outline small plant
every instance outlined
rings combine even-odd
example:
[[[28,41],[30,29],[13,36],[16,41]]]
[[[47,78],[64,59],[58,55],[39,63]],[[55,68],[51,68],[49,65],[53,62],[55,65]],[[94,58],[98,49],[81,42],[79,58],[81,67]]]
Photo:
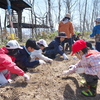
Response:
[[[53,39],[59,34],[56,32],[52,33],[51,32],[48,36],[49,39]]]

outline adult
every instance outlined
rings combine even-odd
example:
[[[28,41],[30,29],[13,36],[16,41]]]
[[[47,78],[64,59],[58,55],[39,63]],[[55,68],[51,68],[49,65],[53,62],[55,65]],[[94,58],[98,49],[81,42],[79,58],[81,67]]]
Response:
[[[70,50],[71,52],[71,47],[73,43],[73,41],[72,37],[74,37],[74,28],[72,22],[70,21],[71,17],[70,19],[70,14],[68,12],[65,17],[61,20],[59,24],[58,30],[59,34],[61,32],[65,32],[67,37],[64,41],[63,44],[64,47],[64,43],[68,42]]]
[[[96,24],[93,29],[92,32],[92,34],[90,34],[90,37],[95,37],[95,41],[96,45],[95,44],[96,49],[100,52],[100,18],[96,18],[95,22]]]

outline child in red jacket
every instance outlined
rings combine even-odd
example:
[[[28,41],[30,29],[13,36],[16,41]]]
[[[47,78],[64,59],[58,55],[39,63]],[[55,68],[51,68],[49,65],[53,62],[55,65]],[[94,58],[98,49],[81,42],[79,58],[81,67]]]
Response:
[[[26,80],[29,80],[29,76],[25,74],[23,70],[22,70],[17,66],[16,65],[13,61],[15,56],[16,56],[19,49],[22,49],[22,47],[20,47],[20,46],[16,40],[11,40],[7,43],[6,47],[2,47],[0,50],[0,85],[4,85],[4,84],[9,82],[10,76],[10,72],[13,73],[23,76]]]

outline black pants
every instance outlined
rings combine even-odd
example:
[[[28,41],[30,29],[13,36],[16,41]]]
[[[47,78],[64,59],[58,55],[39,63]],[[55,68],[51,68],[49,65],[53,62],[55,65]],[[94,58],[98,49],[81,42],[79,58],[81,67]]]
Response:
[[[100,53],[100,42],[96,42],[96,46],[95,44],[96,50],[98,50]]]
[[[84,74],[84,77],[85,79],[89,86],[90,85],[94,85],[98,83],[98,79],[99,79],[95,74],[94,76],[92,75]]]

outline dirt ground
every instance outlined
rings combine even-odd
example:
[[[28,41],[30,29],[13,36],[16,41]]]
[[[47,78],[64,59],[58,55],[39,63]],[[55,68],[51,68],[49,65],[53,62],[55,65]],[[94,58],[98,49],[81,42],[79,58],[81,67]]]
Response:
[[[100,82],[99,80],[97,91],[97,96],[95,97],[85,97],[82,95],[81,94],[81,90],[86,89],[81,85],[80,80],[82,80],[82,77],[77,74],[73,74],[68,77],[63,76],[62,73],[65,70],[67,70],[69,65],[75,64],[78,60],[79,59],[73,59],[73,57],[69,55],[69,60],[65,61],[60,57],[58,56],[51,64],[49,63],[46,65],[39,65],[37,68],[29,70],[30,71],[26,73],[30,76],[30,81],[26,82],[24,82],[24,80],[22,76],[16,76],[14,73],[12,77],[14,81],[10,84],[8,84],[5,86],[1,86],[0,89],[0,100],[90,100],[100,100],[100,92],[99,88],[100,86]]]

